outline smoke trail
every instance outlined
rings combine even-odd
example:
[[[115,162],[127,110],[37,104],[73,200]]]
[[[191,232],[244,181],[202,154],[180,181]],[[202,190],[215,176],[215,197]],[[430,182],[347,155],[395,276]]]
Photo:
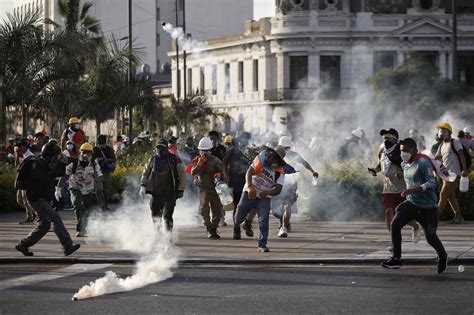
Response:
[[[118,277],[113,271],[107,271],[105,276],[83,287],[73,296],[73,300],[85,299],[113,293],[130,291],[154,283],[166,280],[173,275],[171,269],[176,267],[180,253],[176,246],[172,242],[173,235],[177,239],[177,230],[182,226],[194,226],[199,225],[195,214],[197,210],[190,198],[184,201],[178,200],[174,217],[176,227],[173,234],[167,232],[161,219],[153,222],[148,202],[148,197],[144,199],[138,197],[138,178],[127,178],[127,190],[124,193],[125,198],[121,206],[115,212],[95,212],[89,218],[86,232],[90,236],[86,241],[93,244],[101,244],[109,246],[116,250],[130,252],[139,256],[133,275],[123,279]]]
[[[164,22],[163,21],[162,26],[163,30],[170,34],[172,38],[173,38],[178,41],[178,45],[182,47],[183,50],[190,52],[192,52],[201,48],[203,48],[207,45],[205,43],[195,40],[191,38],[188,38],[181,27],[174,27],[172,24]]]

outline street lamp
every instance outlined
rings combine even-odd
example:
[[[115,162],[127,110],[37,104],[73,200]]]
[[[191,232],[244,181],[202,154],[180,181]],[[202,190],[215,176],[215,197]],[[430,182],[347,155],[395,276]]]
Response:
[[[452,68],[453,82],[457,87],[459,84],[458,66],[457,45],[457,0],[452,0],[452,60]]]
[[[132,0],[128,0],[128,32],[129,30],[128,39],[129,42],[128,47],[128,57],[129,61],[128,74],[128,81],[130,86],[132,79],[133,74],[132,67],[132,13]],[[132,123],[133,108],[132,104],[129,104],[129,135],[130,147],[133,151],[132,142],[133,144],[132,131],[133,130]]]

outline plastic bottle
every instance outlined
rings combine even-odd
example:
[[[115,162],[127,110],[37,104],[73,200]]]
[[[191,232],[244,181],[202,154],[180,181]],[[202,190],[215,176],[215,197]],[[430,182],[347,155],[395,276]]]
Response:
[[[232,193],[230,189],[226,183],[221,180],[217,179],[215,181],[216,184],[215,189],[218,195],[223,206],[225,206],[233,203],[233,198]]]
[[[460,186],[459,188],[461,192],[468,192],[469,188],[469,181],[468,177],[461,177],[460,182]]]
[[[459,265],[458,267],[458,271],[462,273],[463,271],[464,273],[465,267],[463,265]]]
[[[318,178],[317,177],[313,177],[312,184],[314,186],[316,186],[318,183]]]

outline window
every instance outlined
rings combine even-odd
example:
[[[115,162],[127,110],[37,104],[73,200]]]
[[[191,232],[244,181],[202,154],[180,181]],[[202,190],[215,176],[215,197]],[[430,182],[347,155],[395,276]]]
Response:
[[[217,65],[212,65],[212,95],[216,95],[217,93]]]
[[[156,9],[156,19],[159,20],[161,19],[160,14],[160,9],[158,6]]]
[[[308,56],[290,56],[290,88],[295,89],[299,87],[307,87],[308,69]]]
[[[204,67],[200,67],[200,91],[202,94],[205,90],[205,69]]]
[[[229,63],[225,63],[224,68],[225,66],[225,94],[229,94],[230,92],[230,65]]]
[[[238,63],[238,92],[241,93],[244,91],[244,64],[242,61]]]
[[[188,68],[190,69],[187,69],[187,93],[188,95],[192,95],[193,94],[192,77],[192,72],[193,74],[192,68]]]
[[[396,54],[396,52],[388,51],[378,51],[374,52],[374,72],[376,72],[382,69],[391,68],[395,66]]]
[[[340,72],[340,66],[341,56],[321,56],[320,63],[321,63],[320,68],[320,76],[321,84],[325,85],[331,89],[338,89],[341,87]]]
[[[258,65],[258,60],[253,60],[253,91],[258,91],[259,89],[259,75],[258,70],[259,72]]]

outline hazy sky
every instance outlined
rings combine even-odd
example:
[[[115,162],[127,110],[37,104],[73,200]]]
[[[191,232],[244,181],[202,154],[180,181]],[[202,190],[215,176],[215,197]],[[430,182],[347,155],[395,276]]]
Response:
[[[258,19],[262,17],[272,16],[274,12],[274,6],[275,0],[254,0],[254,19]],[[13,4],[16,0],[0,0],[0,20],[6,17],[5,12],[11,12],[13,8]],[[192,1],[194,0],[187,0]]]

